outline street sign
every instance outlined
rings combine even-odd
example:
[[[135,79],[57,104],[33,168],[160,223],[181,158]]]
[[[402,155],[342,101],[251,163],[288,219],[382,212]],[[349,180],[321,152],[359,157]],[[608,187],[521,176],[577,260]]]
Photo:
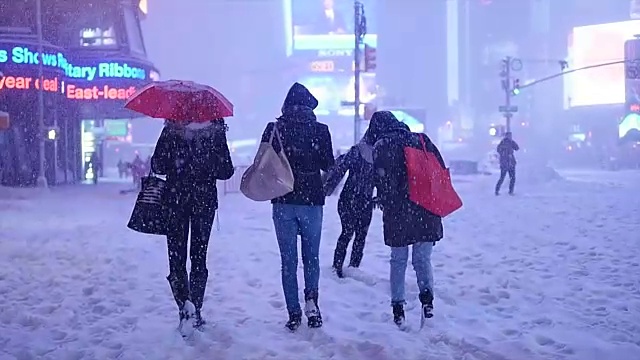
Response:
[[[513,113],[518,112],[518,107],[516,106],[499,106],[499,112],[508,113]]]
[[[523,64],[521,60],[517,58],[513,58],[512,60],[511,58],[510,64],[511,70],[518,72],[518,71],[522,70],[523,66]]]

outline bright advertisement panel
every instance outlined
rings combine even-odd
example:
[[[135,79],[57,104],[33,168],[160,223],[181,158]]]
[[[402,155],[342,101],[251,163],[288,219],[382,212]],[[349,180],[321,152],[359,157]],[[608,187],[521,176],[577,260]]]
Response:
[[[319,103],[316,113],[318,115],[336,115],[353,116],[354,112],[353,107],[345,107],[341,105],[341,101],[348,101],[353,102],[355,98],[354,93],[354,78],[352,74],[346,73],[331,73],[327,74],[317,73],[310,73],[300,77],[298,81],[307,87],[314,96],[318,99]],[[376,89],[375,76],[372,74],[361,74],[361,91],[360,97],[364,104],[371,101],[376,97]]]
[[[354,0],[283,0],[288,49],[287,53],[291,60],[297,76],[296,80],[307,86],[320,102],[315,114],[335,118],[345,117],[352,120],[354,112],[353,106],[345,106],[342,102],[354,102],[354,78],[354,43]],[[366,18],[367,32],[362,42],[369,46],[377,48],[376,7],[377,0],[361,0]],[[372,101],[376,96],[377,89],[374,72],[363,73],[360,78],[361,88],[360,100],[364,103]],[[364,58],[364,44],[362,48]]]
[[[625,41],[640,33],[640,19],[622,22],[585,26],[574,28],[569,40],[568,52],[569,56],[568,60],[571,70],[599,64],[624,60],[624,53]],[[624,63],[612,65],[579,71],[565,75],[565,95],[568,107],[620,104],[625,103],[625,78]]]
[[[285,0],[291,8],[291,20],[293,43],[293,50],[304,50],[337,49],[354,48],[354,1],[350,0]],[[376,8],[376,0],[359,0],[364,6],[367,23],[367,34],[364,41],[374,47],[377,39],[377,30],[375,22]]]

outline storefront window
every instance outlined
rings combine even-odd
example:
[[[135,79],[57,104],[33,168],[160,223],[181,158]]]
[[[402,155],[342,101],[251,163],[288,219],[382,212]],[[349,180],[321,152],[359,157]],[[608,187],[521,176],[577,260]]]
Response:
[[[146,53],[138,19],[136,17],[132,9],[126,6],[123,10],[124,19],[130,51],[136,53],[140,54],[145,55]]]
[[[80,45],[84,47],[93,46],[106,46],[108,47],[117,45],[117,41],[115,28],[111,26],[107,28],[85,28],[80,31]]]
[[[30,33],[35,32],[35,26],[36,22],[35,13],[35,0],[12,0],[10,1],[0,1],[0,28],[0,33]]]

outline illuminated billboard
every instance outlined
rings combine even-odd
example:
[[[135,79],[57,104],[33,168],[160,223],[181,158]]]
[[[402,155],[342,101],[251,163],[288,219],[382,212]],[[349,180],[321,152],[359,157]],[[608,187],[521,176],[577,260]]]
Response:
[[[354,47],[354,1],[348,0],[284,0],[286,13],[290,14],[290,19],[293,51],[299,50],[348,49]],[[375,48],[377,40],[377,31],[375,19],[376,13],[376,0],[360,0],[364,6],[367,23],[367,34],[364,41]]]
[[[299,82],[305,85],[318,100],[319,104],[316,110],[316,115],[336,115],[353,116],[354,111],[352,107],[345,107],[341,105],[341,101],[348,101],[353,102],[355,98],[354,93],[354,74],[342,73],[325,74],[319,73],[310,73],[300,77]],[[373,101],[376,96],[376,89],[375,76],[372,74],[363,74],[361,76],[361,93],[360,97],[363,103],[367,103]]]
[[[625,52],[625,41],[640,33],[640,19],[622,22],[576,27],[569,38],[568,51],[568,62],[571,69],[576,69],[599,64],[624,60]],[[569,107],[621,104],[625,104],[625,70],[624,63],[578,71],[565,76],[564,82],[566,102]]]
[[[295,65],[297,80],[307,86],[318,99],[320,104],[316,110],[317,115],[353,117],[354,111],[353,106],[344,106],[343,103],[353,102],[355,98],[354,93],[355,71],[354,52],[355,43],[354,32],[355,25],[354,16],[354,0],[284,0],[284,6],[288,48],[287,52]],[[366,21],[367,33],[364,38],[362,48],[364,57],[364,44],[377,48],[376,7],[377,0],[362,0]],[[360,77],[361,85],[360,98],[363,104],[374,101],[377,90],[375,72],[363,72]]]

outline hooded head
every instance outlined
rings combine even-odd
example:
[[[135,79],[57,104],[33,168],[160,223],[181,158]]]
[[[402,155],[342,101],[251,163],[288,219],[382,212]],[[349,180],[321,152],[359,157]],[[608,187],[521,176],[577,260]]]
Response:
[[[285,108],[297,107],[305,107],[309,108],[313,110],[318,106],[318,101],[305,86],[297,82],[292,85],[287,94],[282,107],[284,113]]]
[[[295,82],[289,90],[282,106],[282,116],[277,119],[280,120],[286,120],[301,121],[305,122],[309,121],[313,121],[317,120],[313,111],[318,105],[318,101],[304,85]]]
[[[365,134],[365,138],[367,138],[367,142],[373,144],[379,140],[382,135],[390,131],[397,130],[408,131],[406,124],[401,122],[389,111],[378,111],[373,114],[368,128]]]

